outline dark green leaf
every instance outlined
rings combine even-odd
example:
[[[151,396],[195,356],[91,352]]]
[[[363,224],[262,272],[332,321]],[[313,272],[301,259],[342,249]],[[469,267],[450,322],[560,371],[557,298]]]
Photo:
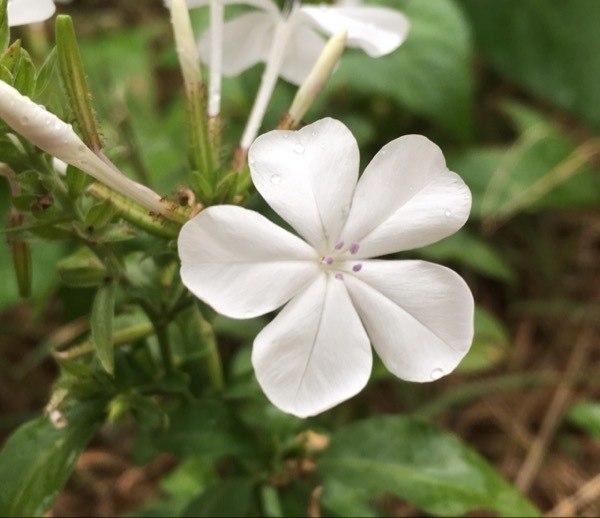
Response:
[[[168,430],[152,432],[152,441],[158,449],[183,455],[203,455],[215,459],[227,455],[248,453],[249,447],[243,430],[223,402],[216,399],[201,399],[182,405],[170,415],[170,425]]]
[[[600,126],[600,89],[597,84],[600,73],[600,32],[597,27],[600,16],[600,2],[592,0],[463,0],[463,4],[472,19],[478,46],[498,72],[511,81],[515,82],[531,92],[573,112],[598,130]]]
[[[0,516],[40,516],[48,510],[66,482],[78,456],[94,434],[100,423],[103,406],[95,404],[82,404],[67,413],[68,426],[61,429],[55,428],[47,417],[41,417],[23,425],[9,438],[0,454]]]
[[[484,459],[458,439],[432,425],[410,417],[380,417],[359,422],[337,432],[332,438],[331,445],[319,462],[319,469],[323,478],[324,492],[322,500],[323,505],[341,516],[353,516],[362,515],[362,510],[357,504],[366,504],[382,494],[395,494],[428,513],[446,516],[454,516],[478,509],[491,509],[503,516],[538,516],[537,510],[493,469]]]
[[[458,137],[466,138],[472,132],[472,100],[473,96],[472,49],[469,27],[457,6],[450,0],[425,1],[419,0],[389,0],[377,3],[401,10],[410,21],[410,30],[407,41],[393,53],[375,60],[361,52],[348,52],[342,59],[340,66],[332,78],[333,85],[347,85],[355,92],[389,96],[416,113],[428,117]]]
[[[231,478],[214,483],[185,509],[182,516],[187,517],[240,517],[247,516],[249,511],[253,505],[253,484],[251,480],[246,478]]]
[[[464,230],[462,230],[452,236],[420,250],[419,254],[428,259],[438,262],[456,262],[488,277],[507,282],[514,281],[513,272],[498,249],[481,238]]]
[[[91,319],[91,325],[92,339],[95,346],[98,358],[106,371],[112,374],[114,369],[113,331],[116,288],[116,282],[111,282],[100,287],[96,294],[92,308]]]

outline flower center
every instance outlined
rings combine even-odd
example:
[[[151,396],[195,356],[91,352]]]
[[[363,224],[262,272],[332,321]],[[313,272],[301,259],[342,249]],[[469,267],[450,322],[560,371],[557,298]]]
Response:
[[[343,241],[339,241],[330,253],[321,257],[320,260],[321,267],[326,271],[333,273],[335,278],[339,280],[344,280],[344,273],[357,273],[363,269],[363,263],[354,260],[353,256],[357,254],[360,248],[360,244],[356,242],[346,243]]]

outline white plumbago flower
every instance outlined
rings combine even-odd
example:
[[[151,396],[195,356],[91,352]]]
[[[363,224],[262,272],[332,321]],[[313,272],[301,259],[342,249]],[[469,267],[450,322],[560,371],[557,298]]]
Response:
[[[34,23],[43,21],[51,17],[55,11],[55,6],[53,0],[8,0],[8,4],[7,9],[9,26],[16,26]]]
[[[433,381],[451,372],[471,348],[474,304],[471,292],[462,278],[448,268],[419,260],[376,260],[371,258],[429,245],[457,231],[467,220],[471,205],[471,193],[460,177],[447,169],[441,149],[423,136],[409,135],[390,142],[376,155],[359,180],[359,147],[349,130],[339,121],[325,118],[298,131],[273,131],[258,138],[250,148],[249,161],[253,182],[268,204],[302,237],[295,236],[255,212],[236,206],[216,206],[207,209],[184,225],[178,243],[183,283],[197,296],[219,312],[233,318],[252,318],[288,304],[255,338],[252,359],[258,381],[269,399],[280,409],[301,417],[315,415],[357,394],[367,384],[372,365],[371,343],[390,372],[405,380],[417,382]]]
[[[219,0],[224,4],[249,4],[258,10],[243,14],[225,23],[223,27],[223,73],[228,76],[238,75],[255,64],[269,60],[274,41],[282,52],[279,74],[285,79],[297,85],[301,84],[320,55],[326,40],[321,34],[333,35],[344,31],[348,31],[348,46],[361,48],[371,56],[378,57],[396,50],[408,36],[409,22],[398,10],[381,7],[369,7],[301,6],[299,1],[292,2],[293,6],[289,13],[281,12],[273,0]],[[208,30],[201,38],[199,43],[201,58],[205,63],[209,63],[210,49],[210,34]],[[187,0],[190,8],[209,4],[211,0]]]

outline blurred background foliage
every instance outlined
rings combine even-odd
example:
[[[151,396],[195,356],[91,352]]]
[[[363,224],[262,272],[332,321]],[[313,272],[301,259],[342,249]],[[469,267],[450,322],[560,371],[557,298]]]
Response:
[[[27,488],[46,484],[46,504],[56,497],[74,464],[76,473],[55,504],[54,515],[104,515],[113,514],[206,516],[217,515],[382,515],[457,514],[484,508],[506,515],[536,513],[497,473],[501,472],[545,512],[557,515],[598,515],[600,511],[600,388],[598,383],[600,294],[600,2],[591,0],[379,0],[372,3],[401,9],[411,21],[409,40],[394,54],[375,60],[348,49],[324,95],[308,114],[307,123],[326,115],[343,120],[358,138],[364,165],[382,145],[403,134],[421,132],[443,148],[450,168],[460,174],[471,188],[474,202],[471,220],[457,235],[407,255],[447,264],[465,276],[477,299],[475,342],[458,373],[432,385],[409,385],[394,379],[378,364],[366,393],[322,417],[303,422],[277,412],[264,399],[253,378],[249,358],[250,345],[262,322],[237,322],[218,317],[214,324],[225,358],[229,384],[226,399],[236,405],[237,416],[214,399],[202,398],[184,407],[164,406],[128,386],[114,393],[109,409],[122,420],[118,426],[104,427],[76,462],[71,452],[83,450],[95,428],[82,418],[67,447],[43,419],[32,422],[14,447],[41,440],[51,455],[40,460],[31,449],[32,474],[12,483],[22,491],[17,509],[40,512]],[[146,178],[156,191],[171,194],[186,183],[185,109],[167,12],[159,2],[77,0],[58,9],[73,16],[108,156],[131,177]],[[94,290],[70,288],[61,282],[55,265],[70,249],[67,243],[33,240],[33,295],[27,302],[19,299],[8,247],[0,245],[0,327],[0,438],[41,409],[57,372],[48,352],[59,342],[76,339],[85,329]],[[260,80],[261,65],[225,82],[223,100],[226,140],[232,150],[241,133]],[[52,24],[40,28],[16,31],[39,64],[52,41]],[[289,106],[296,89],[280,81],[264,129],[272,128]],[[320,451],[319,439],[339,429],[315,468],[313,456],[293,456],[308,444]],[[58,113],[68,113],[55,76],[47,89],[47,105]],[[188,350],[186,374],[192,385],[202,349]],[[43,462],[66,468],[43,482],[33,476]],[[9,203],[7,187],[0,182],[0,220],[6,221]],[[207,26],[207,13],[200,8],[192,13],[198,32]],[[243,463],[259,466],[259,479],[248,477]],[[256,196],[248,204],[268,212]],[[429,422],[438,424],[462,438],[462,442]],[[0,469],[0,480],[10,476],[9,466]],[[241,467],[226,460],[240,457]],[[369,415],[378,417],[348,425]]]

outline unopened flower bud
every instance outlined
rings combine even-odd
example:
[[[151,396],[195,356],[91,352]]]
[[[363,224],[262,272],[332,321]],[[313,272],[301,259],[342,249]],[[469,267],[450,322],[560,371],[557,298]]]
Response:
[[[17,90],[3,81],[0,81],[0,116],[11,128],[41,149],[59,159],[78,168],[115,190],[134,200],[149,210],[158,213],[165,213],[165,209],[160,202],[160,196],[150,189],[131,180],[124,175],[106,158],[91,151],[77,135],[71,126],[18,92]]]

